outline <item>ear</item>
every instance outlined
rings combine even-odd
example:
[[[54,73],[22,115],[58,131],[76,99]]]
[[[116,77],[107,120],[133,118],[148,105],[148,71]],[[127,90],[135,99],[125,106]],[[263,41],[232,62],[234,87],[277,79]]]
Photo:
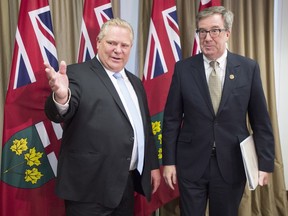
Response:
[[[99,47],[101,42],[102,41],[98,40],[98,37],[96,40],[97,50]]]
[[[226,43],[227,42],[230,36],[231,32],[232,31],[228,30],[225,32],[226,39]]]

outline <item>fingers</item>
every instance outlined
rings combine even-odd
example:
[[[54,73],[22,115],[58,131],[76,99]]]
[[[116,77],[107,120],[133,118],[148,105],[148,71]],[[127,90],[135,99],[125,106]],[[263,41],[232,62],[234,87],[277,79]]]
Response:
[[[57,80],[57,74],[54,69],[48,62],[44,62],[45,70],[48,81],[48,83],[52,91],[55,92],[57,90],[59,86],[57,84],[56,86]],[[66,63],[65,66],[61,66],[66,68]],[[64,65],[63,62],[62,64]]]
[[[261,186],[267,185],[269,182],[269,173],[261,171],[259,171],[259,175],[258,184]]]
[[[175,189],[174,186],[177,182],[176,171],[176,169],[174,165],[172,166],[164,166],[163,176],[166,183],[173,191]]]
[[[44,62],[45,69],[46,75],[49,81],[51,78],[52,78],[55,72],[54,68],[48,63],[46,62]]]
[[[52,66],[47,62],[44,62],[45,70],[47,74],[48,77],[49,75],[48,80],[49,78],[49,77],[53,76],[54,72],[55,74],[56,72]],[[59,72],[62,74],[66,74],[67,66],[67,65],[65,61],[61,61],[60,64],[59,68]]]
[[[47,62],[45,62],[43,63],[46,68],[51,68],[51,65]]]
[[[177,182],[177,179],[176,174],[172,176],[172,182],[174,186]]]
[[[172,178],[168,178],[170,179],[165,180],[167,185],[173,190],[175,190],[173,180],[172,182]]]
[[[151,171],[151,176],[152,190],[152,194],[154,194],[157,190],[160,184],[161,179],[160,170],[158,169],[154,170]]]
[[[65,61],[61,61],[60,64],[59,68],[59,72],[62,74],[66,74],[67,66]]]
[[[154,184],[153,183],[152,190],[152,194],[154,194],[157,190],[160,184],[158,186]]]

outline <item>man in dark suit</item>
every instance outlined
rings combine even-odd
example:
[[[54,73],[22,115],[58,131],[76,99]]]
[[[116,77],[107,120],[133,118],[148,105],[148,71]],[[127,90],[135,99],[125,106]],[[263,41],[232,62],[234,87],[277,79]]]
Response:
[[[180,193],[180,206],[181,216],[204,216],[207,203],[209,199],[209,216],[238,216],[238,210],[245,186],[246,181],[240,147],[240,142],[250,135],[247,126],[247,113],[252,130],[258,156],[259,170],[259,185],[268,185],[269,174],[274,170],[274,139],[260,77],[259,65],[254,61],[227,51],[226,46],[232,28],[233,18],[233,13],[222,7],[212,7],[199,12],[196,18],[197,31],[200,41],[200,46],[202,53],[176,63],[173,77],[164,113],[163,138],[163,157],[164,171],[163,175],[166,182],[173,190],[177,179]],[[210,66],[210,62],[219,62],[214,64]]]
[[[153,138],[151,125],[145,92],[140,79],[129,72],[124,68],[128,60],[133,40],[133,30],[129,23],[118,18],[116,18],[104,23],[97,38],[97,44],[98,54],[91,60],[83,63],[66,66],[65,62],[61,61],[59,72],[55,72],[49,64],[45,63],[49,84],[53,92],[46,100],[45,111],[48,118],[55,122],[63,122],[63,135],[58,167],[56,183],[56,194],[65,200],[66,212],[68,216],[102,216],[106,215],[133,216],[134,196],[134,190],[144,195],[149,200],[160,184],[160,174],[156,148]],[[136,110],[137,119],[141,120],[140,124],[136,125],[136,119],[127,100],[114,74],[121,74],[132,100],[132,105]],[[144,161],[142,160],[141,153],[144,153]],[[140,160],[145,164],[139,164]]]

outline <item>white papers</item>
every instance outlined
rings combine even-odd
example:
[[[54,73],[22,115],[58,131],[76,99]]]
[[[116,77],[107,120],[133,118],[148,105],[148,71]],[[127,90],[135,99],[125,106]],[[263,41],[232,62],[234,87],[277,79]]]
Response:
[[[249,190],[255,190],[258,184],[258,176],[259,172],[258,167],[258,160],[255,148],[254,140],[252,134],[239,144],[241,149],[244,166],[247,180]]]

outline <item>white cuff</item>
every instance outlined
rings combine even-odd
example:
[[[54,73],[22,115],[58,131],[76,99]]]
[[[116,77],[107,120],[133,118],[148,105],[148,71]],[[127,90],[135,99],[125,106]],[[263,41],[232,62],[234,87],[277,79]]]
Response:
[[[55,94],[53,91],[52,96],[53,100],[60,114],[63,115],[68,111],[70,99],[71,99],[71,91],[68,87],[68,99],[66,103],[64,105],[59,103],[55,100]]]

